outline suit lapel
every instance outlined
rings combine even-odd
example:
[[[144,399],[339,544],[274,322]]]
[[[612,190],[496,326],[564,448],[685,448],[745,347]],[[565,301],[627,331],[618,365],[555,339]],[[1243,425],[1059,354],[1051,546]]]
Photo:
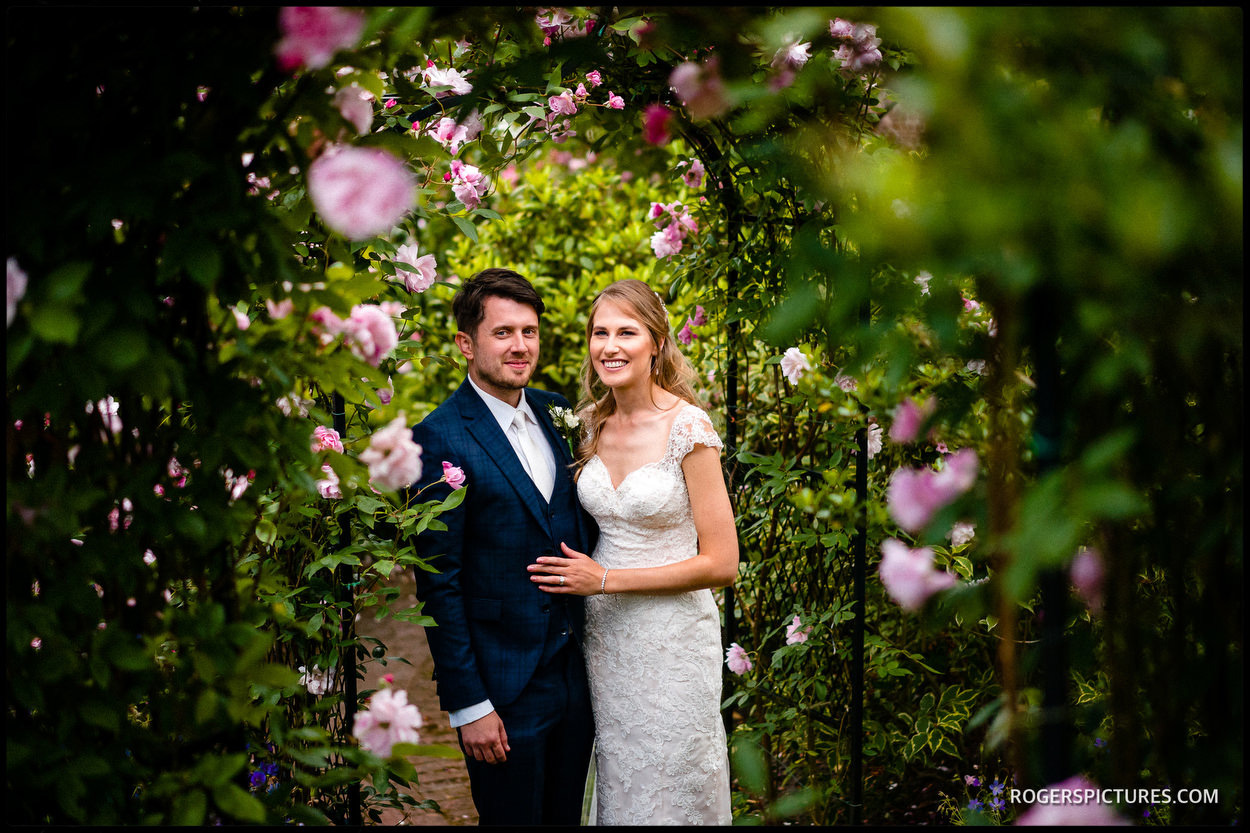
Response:
[[[479,444],[499,469],[503,477],[515,491],[522,502],[541,525],[546,528],[544,500],[518,458],[514,449],[485,404],[466,380],[457,391],[459,410],[466,423],[466,430]]]

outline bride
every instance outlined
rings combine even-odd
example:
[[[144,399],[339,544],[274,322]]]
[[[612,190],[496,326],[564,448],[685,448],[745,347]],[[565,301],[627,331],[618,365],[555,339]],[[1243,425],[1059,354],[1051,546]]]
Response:
[[[658,296],[640,280],[628,279],[611,284],[594,299],[587,328],[589,352],[582,371],[584,433],[578,455],[578,496],[601,530],[593,558],[562,545],[564,557],[541,557],[529,568],[534,582],[545,592],[587,596],[585,652],[596,731],[597,824],[731,824],[726,736],[720,714],[722,658],[718,609],[710,589],[733,583],[738,567],[737,534],[717,450],[723,445],[691,389],[692,368],[673,342],[666,310]]]

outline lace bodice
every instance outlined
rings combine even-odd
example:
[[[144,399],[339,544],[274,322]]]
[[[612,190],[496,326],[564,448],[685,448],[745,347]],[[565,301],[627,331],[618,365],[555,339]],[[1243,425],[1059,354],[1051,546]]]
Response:
[[[722,649],[719,611],[709,589],[669,595],[618,594],[588,597],[585,652],[596,726],[596,816],[599,824],[731,824],[728,762],[723,724],[720,715]],[[663,457],[632,471],[614,489],[606,467],[596,455],[585,465],[578,482],[579,499],[599,524],[600,536],[593,558],[607,569],[661,566],[697,555],[698,542],[682,462],[695,446],[723,447],[705,412],[686,403],[674,420]]]
[[[697,443],[720,449],[723,445],[706,414],[695,405],[685,404],[674,420],[663,457],[629,472],[616,488],[612,488],[610,473],[596,454],[587,464],[578,481],[578,494],[584,508],[594,516],[600,528],[601,541],[599,553],[610,560],[606,563],[596,558],[602,566],[609,568],[657,566],[682,560],[696,554],[697,544],[691,508],[681,463]],[[655,545],[663,538],[664,546]]]

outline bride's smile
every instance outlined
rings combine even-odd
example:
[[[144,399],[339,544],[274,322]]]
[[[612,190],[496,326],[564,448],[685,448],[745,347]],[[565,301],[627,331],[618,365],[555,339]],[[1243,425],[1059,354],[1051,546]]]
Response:
[[[611,301],[605,301],[595,313],[595,320],[590,339],[589,350],[594,369],[605,385],[615,389],[630,388],[648,382],[654,361],[659,351],[648,329],[621,306]]]

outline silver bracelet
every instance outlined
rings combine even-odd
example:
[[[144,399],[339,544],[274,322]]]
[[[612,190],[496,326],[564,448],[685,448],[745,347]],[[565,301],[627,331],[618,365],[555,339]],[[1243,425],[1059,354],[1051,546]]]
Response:
[[[600,593],[605,595],[606,591],[605,589],[606,583],[606,577],[609,571],[606,568],[601,581],[601,588]]]

